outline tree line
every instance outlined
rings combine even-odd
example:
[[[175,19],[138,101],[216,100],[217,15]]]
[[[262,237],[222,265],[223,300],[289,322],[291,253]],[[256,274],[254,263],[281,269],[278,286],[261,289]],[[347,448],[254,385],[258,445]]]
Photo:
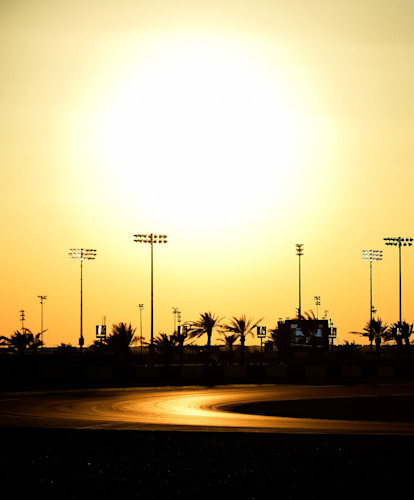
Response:
[[[219,334],[219,342],[228,346],[230,352],[234,351],[233,346],[239,341],[240,362],[245,363],[246,340],[249,335],[254,335],[254,330],[263,319],[255,320],[244,315],[237,317],[233,317],[225,321],[214,313],[206,312],[201,314],[198,320],[185,322],[182,328],[172,334],[160,333],[154,339],[154,348],[167,356],[174,352],[179,352],[182,357],[185,346],[194,345],[195,341],[201,338],[206,338],[206,343],[204,349],[205,359],[210,361],[213,335],[215,331]],[[125,360],[130,352],[130,348],[139,343],[148,345],[144,338],[136,335],[136,329],[129,323],[120,322],[112,325],[111,333],[106,337],[95,341],[88,347],[91,352],[111,353],[121,360]],[[389,324],[383,322],[381,318],[374,318],[368,321],[362,332],[351,332],[368,338],[372,349],[374,343],[378,350],[382,342],[394,341],[397,347],[410,346],[410,338],[413,332],[414,325],[406,322]],[[24,328],[20,331],[15,331],[10,337],[0,336],[0,347],[3,351],[22,355],[29,353],[36,354],[43,345],[41,333],[33,334],[28,328]],[[286,342],[276,327],[268,331],[268,340],[273,341],[278,348],[282,348],[282,344]],[[58,352],[65,353],[77,350],[73,345],[63,343],[56,347]],[[298,318],[305,321],[316,320],[312,312],[306,313]]]
[[[254,330],[259,324],[263,318],[256,321],[243,315],[239,317],[234,317],[225,323],[215,313],[208,312],[200,314],[199,320],[186,322],[180,330],[170,335],[166,333],[160,333],[154,339],[154,347],[162,352],[170,348],[182,348],[186,345],[192,344],[198,339],[206,337],[205,353],[206,359],[210,357],[213,333],[216,330],[220,336],[220,341],[229,346],[231,351],[236,341],[240,341],[241,358],[244,357],[247,336],[254,334]],[[94,341],[89,347],[92,351],[111,352],[121,357],[126,357],[131,347],[139,343],[149,345],[143,337],[135,335],[136,329],[130,324],[122,322],[112,325],[111,333],[104,338]],[[10,337],[0,336],[0,346],[10,353],[24,354],[30,352],[35,354],[43,345],[40,334],[33,334],[28,328],[23,328],[22,331],[15,331]],[[61,350],[75,348],[69,344],[62,344],[56,348]]]
[[[380,318],[372,318],[365,326],[362,332],[351,332],[368,338],[372,349],[374,343],[376,348],[380,348],[382,342],[394,341],[398,348],[400,348],[405,345],[408,349],[410,345],[410,339],[413,332],[414,325],[410,324],[405,321],[392,323],[390,326]]]

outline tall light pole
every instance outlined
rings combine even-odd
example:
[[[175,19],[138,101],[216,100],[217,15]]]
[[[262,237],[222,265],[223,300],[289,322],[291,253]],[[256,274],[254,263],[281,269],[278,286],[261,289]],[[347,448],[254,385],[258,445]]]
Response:
[[[47,296],[41,296],[43,295],[37,297],[40,299],[41,311],[41,332],[42,350],[43,348],[43,331],[44,333],[43,326],[43,301],[47,299]]]
[[[303,244],[296,244],[296,254],[299,258],[299,299],[298,316],[299,320],[301,317],[301,257],[303,254]]]
[[[80,350],[82,351],[84,343],[83,330],[83,261],[88,260],[94,260],[96,256],[97,251],[93,249],[69,249],[69,257],[73,260],[80,260],[80,335],[79,342]]]
[[[150,234],[134,234],[134,241],[138,243],[149,243],[151,247],[151,321],[150,344],[150,356],[152,357],[154,353],[154,320],[153,293],[154,289],[153,284],[153,247],[154,243],[167,243],[167,235],[157,235],[152,233]]]
[[[24,335],[24,327],[25,311],[23,310],[18,311],[20,312],[20,320],[22,324],[22,332]]]
[[[371,329],[374,307],[373,309],[372,296],[372,263],[375,261],[382,261],[383,252],[379,250],[362,250],[362,260],[365,261],[369,261],[370,265],[370,329]]]
[[[144,304],[139,304],[140,314],[140,336],[141,350],[141,354],[142,356],[143,345],[142,328],[142,311],[144,307]]]
[[[321,303],[320,296],[314,296],[314,300],[315,300],[317,315],[316,313],[316,319],[318,319],[318,308]]]
[[[178,307],[173,307],[174,323],[174,332],[178,331],[177,330],[177,327],[176,322],[177,324],[177,320],[179,324],[181,321],[181,311],[179,311]]]
[[[384,238],[385,244],[389,246],[398,246],[399,250],[399,323],[401,327],[402,321],[402,279],[401,274],[402,276],[401,269],[401,246],[412,246],[413,238],[392,237]]]

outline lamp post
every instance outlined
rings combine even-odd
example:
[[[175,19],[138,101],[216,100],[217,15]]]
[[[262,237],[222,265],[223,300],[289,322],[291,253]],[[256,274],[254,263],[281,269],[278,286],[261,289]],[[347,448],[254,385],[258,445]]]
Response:
[[[401,327],[402,321],[402,293],[401,260],[401,246],[412,246],[413,238],[392,237],[388,237],[384,238],[385,244],[389,246],[398,246],[399,250],[399,324]]]
[[[20,320],[22,324],[22,332],[24,335],[24,324],[25,314],[24,310],[20,310],[19,313],[20,311]]]
[[[317,320],[318,318],[318,308],[321,303],[320,296],[314,296],[315,303],[316,307],[317,314],[316,315]]]
[[[79,342],[80,350],[82,351],[84,343],[83,330],[83,261],[88,260],[94,260],[96,256],[97,251],[93,249],[69,249],[69,257],[73,260],[80,260],[80,335]]]
[[[379,250],[362,250],[362,260],[365,261],[369,261],[370,265],[370,328],[371,330],[373,314],[374,310],[372,300],[372,263],[375,261],[382,261],[382,258],[383,252]]]
[[[43,326],[43,301],[47,299],[47,296],[41,296],[43,295],[37,297],[40,299],[41,311],[41,332],[42,350],[43,348],[43,331],[44,333]]]
[[[153,289],[154,291],[153,282],[153,247],[154,243],[167,243],[167,235],[157,235],[152,233],[150,234],[134,234],[134,241],[138,243],[149,243],[151,246],[151,321],[150,344],[150,356],[152,357],[154,353],[154,318],[153,295]]]
[[[179,311],[178,307],[173,307],[174,323],[174,332],[178,331],[177,330],[177,324],[176,326],[177,320],[180,325],[181,321],[181,311]]]
[[[303,244],[296,244],[296,254],[299,258],[299,299],[298,316],[299,320],[301,317],[301,257],[303,254]]]
[[[141,352],[141,357],[142,355],[143,345],[142,328],[142,311],[144,307],[144,304],[139,304],[140,314],[140,334]]]

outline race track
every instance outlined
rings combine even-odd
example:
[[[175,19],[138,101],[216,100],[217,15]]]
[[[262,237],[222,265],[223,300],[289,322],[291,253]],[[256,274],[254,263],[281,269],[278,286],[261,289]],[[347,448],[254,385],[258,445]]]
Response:
[[[209,388],[198,386],[184,387],[122,388],[2,393],[0,397],[0,427],[26,427],[92,429],[169,430],[204,431],[239,431],[267,433],[339,434],[372,434],[409,435],[414,434],[414,422],[380,421],[373,416],[372,421],[336,418],[298,418],[241,413],[245,404],[268,402],[267,407],[272,409],[271,402],[306,400],[314,402],[316,406],[322,401],[335,398],[368,398],[387,397],[392,405],[392,396],[414,396],[414,386],[405,385],[315,386],[283,385],[244,385],[218,386]]]

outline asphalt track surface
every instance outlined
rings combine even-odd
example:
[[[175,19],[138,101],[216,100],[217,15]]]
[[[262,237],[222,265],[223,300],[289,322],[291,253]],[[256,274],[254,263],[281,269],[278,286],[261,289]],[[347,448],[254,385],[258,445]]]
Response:
[[[128,388],[30,392],[26,393],[4,393],[0,398],[0,425],[4,427],[14,426],[52,428],[132,430],[237,431],[279,433],[303,433],[324,434],[329,433],[414,435],[414,420],[413,415],[414,387],[410,384],[393,385],[326,386],[268,385],[244,385],[221,386],[208,388],[199,386],[188,387]]]

